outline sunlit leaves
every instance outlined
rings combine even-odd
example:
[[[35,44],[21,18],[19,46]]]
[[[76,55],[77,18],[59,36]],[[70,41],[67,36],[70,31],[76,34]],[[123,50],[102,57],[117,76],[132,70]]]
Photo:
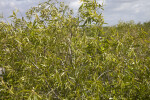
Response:
[[[28,19],[24,18],[17,18],[17,12],[13,12],[12,17],[12,24],[0,22],[0,67],[5,68],[6,72],[0,80],[0,99],[37,99],[41,100],[46,99],[96,99],[100,100],[115,99],[141,99],[146,100],[149,96],[150,90],[149,86],[150,70],[149,66],[150,62],[149,52],[150,48],[149,41],[149,23],[139,24],[134,24],[133,22],[127,23],[120,23],[116,26],[108,27],[102,27],[103,21],[102,14],[97,13],[98,8],[102,9],[102,5],[100,5],[94,0],[81,0],[83,4],[79,7],[79,16],[75,17],[72,10],[63,3],[49,1],[40,4],[36,7],[31,8],[26,14]]]
[[[104,8],[102,8],[102,5],[98,4],[96,0],[81,0],[82,4],[78,10],[78,12],[80,16],[83,27],[84,26],[87,24],[91,24],[96,23],[96,24],[101,26],[103,24],[103,20],[101,19],[103,19],[101,13],[97,13]]]

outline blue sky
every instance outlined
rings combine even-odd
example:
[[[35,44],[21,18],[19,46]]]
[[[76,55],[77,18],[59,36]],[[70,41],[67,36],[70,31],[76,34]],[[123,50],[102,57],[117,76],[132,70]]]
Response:
[[[107,25],[114,25],[118,23],[118,21],[128,21],[133,20],[137,23],[139,22],[144,23],[142,22],[150,21],[150,1],[148,0],[96,0],[100,3],[104,2],[104,9],[103,14],[105,22],[109,24]],[[47,1],[45,0],[0,0],[0,14],[2,14],[3,12],[4,17],[7,17],[12,14],[12,11],[16,9],[15,8],[19,9],[20,13],[21,11],[22,16],[25,16],[25,12],[30,8],[34,6],[37,6],[39,2]],[[79,0],[57,0],[59,1],[63,1],[70,6],[70,8],[74,9],[76,13],[77,11],[77,10],[80,5],[80,4]]]

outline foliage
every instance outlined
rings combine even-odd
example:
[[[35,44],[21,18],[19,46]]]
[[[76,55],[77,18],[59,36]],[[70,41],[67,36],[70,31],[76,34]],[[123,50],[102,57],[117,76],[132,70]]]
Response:
[[[79,16],[74,18],[73,11],[63,4],[65,3],[53,2],[49,1],[40,4],[36,7],[31,8],[26,14],[28,19],[24,18],[18,18],[15,11],[10,17],[12,18],[12,24],[0,22],[0,67],[5,68],[5,74],[0,81],[0,99],[18,100],[23,99],[30,99],[28,100],[36,99],[40,100],[47,99],[45,100],[54,99],[92,99],[105,100],[112,99],[116,100],[120,99],[147,100],[150,98],[150,43],[150,35],[149,22],[142,24],[136,24],[132,22],[126,23],[120,23],[116,26],[108,27],[102,27],[103,22],[102,15],[98,13],[96,8],[102,9],[101,5],[97,4],[96,0],[91,1],[89,0],[82,0],[83,3],[79,9]]]

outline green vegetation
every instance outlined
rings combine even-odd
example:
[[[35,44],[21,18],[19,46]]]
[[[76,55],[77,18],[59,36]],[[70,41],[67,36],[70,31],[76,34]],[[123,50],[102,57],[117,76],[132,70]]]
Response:
[[[83,2],[78,11],[78,16],[75,17],[72,10],[62,3],[48,1],[30,9],[26,14],[27,18],[17,18],[17,12],[13,12],[11,16],[12,20],[11,24],[4,22],[0,22],[0,67],[5,68],[5,73],[1,79],[0,77],[0,100],[25,100],[27,99],[32,100],[50,100],[52,99],[61,100],[65,99],[70,100],[90,99],[103,100],[113,99],[114,100],[150,100],[150,22],[142,24],[136,24],[132,22],[125,23],[121,21],[117,26],[105,27],[101,27],[104,23],[102,15],[98,13],[98,10],[103,9],[95,0],[92,1],[88,0],[82,0]]]

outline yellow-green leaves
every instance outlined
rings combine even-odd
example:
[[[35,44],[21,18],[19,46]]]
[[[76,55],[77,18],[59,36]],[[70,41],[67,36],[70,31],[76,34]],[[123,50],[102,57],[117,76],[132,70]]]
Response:
[[[150,38],[150,22],[139,24],[134,24],[133,22],[127,23],[120,23],[116,26],[102,27],[103,21],[102,14],[98,13],[98,8],[102,9],[102,5],[98,4],[95,0],[81,0],[83,4],[79,8],[79,13],[77,17],[73,15],[73,11],[63,3],[53,2],[50,0],[40,4],[36,7],[31,8],[27,13],[27,18],[18,18],[16,12],[13,12],[11,24],[3,22],[0,22],[0,68],[5,68],[5,72],[0,80],[0,99],[13,100],[51,100],[55,99],[62,100],[64,99],[69,100],[87,99],[92,100],[94,99],[99,100],[106,100],[111,99],[120,100],[122,99],[145,100],[149,99],[150,89],[150,66],[150,46],[149,42]]]
[[[82,26],[83,25],[84,27],[87,23],[87,25],[90,24],[96,23],[98,25],[102,25],[103,23],[102,17],[101,13],[97,13],[101,10],[102,10],[102,5],[98,4],[96,0],[81,0],[82,2],[82,4],[78,10],[79,16],[81,18],[81,22],[83,22]]]

